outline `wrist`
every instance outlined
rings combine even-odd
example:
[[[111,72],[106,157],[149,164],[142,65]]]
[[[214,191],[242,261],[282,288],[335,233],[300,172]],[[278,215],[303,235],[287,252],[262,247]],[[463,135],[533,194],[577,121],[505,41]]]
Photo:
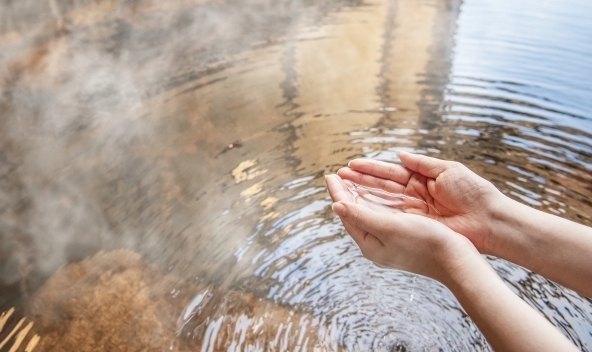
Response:
[[[483,262],[488,265],[483,258],[475,246],[465,237],[457,233],[453,233],[457,240],[448,243],[440,252],[441,256],[439,265],[440,269],[438,277],[433,277],[438,281],[448,287],[454,286],[466,278],[464,276],[470,273],[470,269],[477,263]]]
[[[524,212],[519,208],[523,205],[506,196],[500,192],[498,196],[491,202],[485,217],[485,233],[483,234],[485,239],[483,247],[481,251],[482,253],[504,258],[504,254],[509,250],[511,240],[515,231],[514,220],[517,214]]]
[[[488,234],[489,242],[487,250],[483,252],[509,261],[527,268],[536,272],[540,272],[541,268],[546,265],[546,257],[549,251],[553,251],[553,245],[542,239],[545,236],[541,234],[548,228],[541,216],[542,213],[524,204],[505,196],[493,208],[492,215],[488,224],[490,229]]]
[[[475,251],[468,251],[461,256],[459,256],[453,261],[449,263],[447,274],[440,282],[446,286],[457,298],[459,294],[465,294],[467,290],[471,290],[475,289],[475,285],[479,285],[483,280],[488,281],[494,281],[499,278],[493,269],[485,259],[478,251],[474,250]]]

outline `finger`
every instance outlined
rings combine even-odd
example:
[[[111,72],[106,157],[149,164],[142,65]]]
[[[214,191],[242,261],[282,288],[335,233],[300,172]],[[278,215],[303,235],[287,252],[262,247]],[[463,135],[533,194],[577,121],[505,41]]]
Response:
[[[429,180],[435,181],[435,179],[429,178],[423,175],[416,173],[410,180],[407,186],[406,194],[413,197],[419,198],[429,203],[433,200],[432,196],[429,192],[427,185]]]
[[[432,178],[428,179],[426,185],[427,185],[428,193],[436,195],[437,193],[437,187],[436,180]]]
[[[359,247],[363,255],[367,258],[371,258],[376,256],[378,250],[384,246],[382,242],[377,238],[373,235],[365,231],[360,229],[351,223],[341,218],[341,220],[346,230]]]
[[[407,153],[409,152],[401,152],[399,155],[402,163],[410,170],[431,178],[436,178],[443,172],[451,168],[455,167],[455,163],[451,161],[447,161],[434,158],[422,155]]]
[[[327,175],[325,178],[327,185],[328,190],[331,197],[334,202],[345,201],[354,201],[352,193],[348,190],[342,179],[336,175]]]
[[[406,184],[412,175],[411,171],[400,165],[368,159],[354,159],[349,162],[348,166],[352,169],[361,173],[371,175],[379,178],[386,179],[402,184]]]
[[[405,187],[404,185],[397,182],[381,178],[366,174],[361,173],[350,168],[343,168],[338,171],[338,175],[343,179],[347,179],[358,184],[362,185],[367,187],[380,189],[392,193],[404,193]]]
[[[389,222],[392,222],[396,215],[388,215],[377,213],[377,212],[354,203],[346,202],[333,203],[333,210],[343,221],[351,224],[359,229],[375,236],[383,246],[386,239],[386,236],[388,234],[390,229]]]
[[[345,228],[348,233],[356,242],[357,243],[363,242],[364,238],[367,236],[367,232],[358,228],[354,225],[349,222],[342,219],[341,220]]]
[[[340,219],[342,222],[346,230],[358,245],[363,244],[365,239],[368,235],[368,234],[365,230],[360,229],[350,222],[340,217]],[[334,209],[335,204],[337,204],[336,202],[332,208]]]
[[[329,192],[331,197],[334,202],[342,201],[346,201],[353,202],[359,204],[363,206],[370,207],[367,201],[361,197],[357,197],[352,193],[350,189],[354,187],[349,180],[342,180],[339,176],[335,175],[328,175],[326,178],[327,183]],[[348,187],[347,183],[351,183]]]

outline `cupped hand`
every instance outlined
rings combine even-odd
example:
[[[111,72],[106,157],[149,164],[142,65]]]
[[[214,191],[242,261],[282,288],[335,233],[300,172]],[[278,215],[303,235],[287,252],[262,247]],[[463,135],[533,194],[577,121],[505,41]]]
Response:
[[[393,193],[399,193],[424,200],[429,206],[405,209],[404,212],[424,215],[437,220],[457,232],[467,237],[477,248],[481,253],[488,253],[492,240],[488,226],[490,214],[496,203],[500,201],[503,196],[491,183],[477,175],[460,163],[441,160],[425,156],[401,152],[400,157],[403,166],[384,162],[366,159],[356,159],[351,161],[348,168],[342,168],[337,172],[340,177],[368,187],[377,188]]]
[[[338,175],[331,175],[326,178],[330,195],[334,201],[333,209],[342,221],[346,229],[360,248],[365,257],[374,262],[376,266],[403,270],[429,277],[444,282],[455,267],[467,255],[478,255],[477,249],[471,244],[469,240],[436,220],[420,215],[402,212],[391,214],[380,213],[362,205],[353,203],[351,195]]]

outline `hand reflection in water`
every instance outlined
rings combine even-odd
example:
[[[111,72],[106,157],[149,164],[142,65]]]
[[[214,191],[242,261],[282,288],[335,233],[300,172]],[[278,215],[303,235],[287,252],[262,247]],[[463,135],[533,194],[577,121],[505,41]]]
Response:
[[[352,160],[346,168],[326,177],[329,192],[334,202],[333,209],[364,255],[379,266],[410,271],[439,281],[449,288],[481,330],[495,350],[522,351],[576,351],[575,346],[550,323],[513,293],[497,275],[481,254],[491,254],[521,265],[590,297],[592,293],[592,269],[584,259],[592,257],[592,230],[587,227],[528,207],[505,196],[490,183],[459,163],[401,152],[400,158],[404,166],[365,159]],[[385,205],[395,209],[387,212]]]

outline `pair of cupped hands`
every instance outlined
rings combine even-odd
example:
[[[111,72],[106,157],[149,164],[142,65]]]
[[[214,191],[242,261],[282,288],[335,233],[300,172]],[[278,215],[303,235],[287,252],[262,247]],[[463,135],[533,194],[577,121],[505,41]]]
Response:
[[[327,187],[333,202],[332,209],[340,218],[345,228],[358,245],[364,256],[380,267],[392,268],[412,272],[444,282],[451,271],[463,263],[463,257],[488,252],[493,240],[488,221],[493,207],[502,195],[493,184],[477,175],[460,163],[442,160],[421,155],[400,152],[401,165],[366,159],[355,159],[335,174],[326,176]],[[349,180],[360,185],[423,200],[427,206],[421,202],[408,202],[402,212],[385,214],[356,203],[344,180]]]

